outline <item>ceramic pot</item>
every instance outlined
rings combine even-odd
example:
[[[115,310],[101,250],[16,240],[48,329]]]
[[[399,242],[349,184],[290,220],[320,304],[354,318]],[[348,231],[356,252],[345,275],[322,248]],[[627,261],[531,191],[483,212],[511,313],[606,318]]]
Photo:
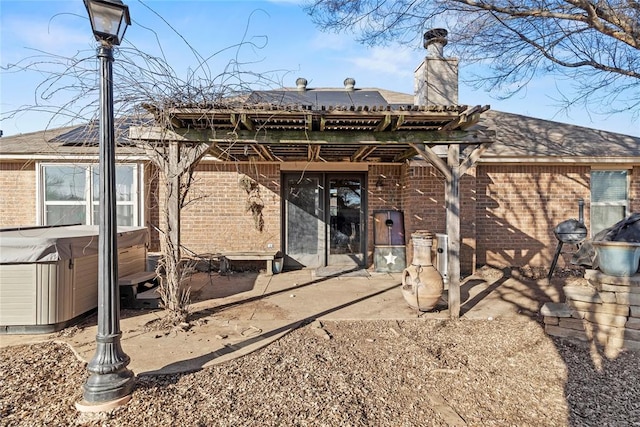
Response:
[[[413,254],[413,259],[411,265],[403,270],[401,290],[404,298],[409,306],[420,311],[430,311],[436,306],[442,295],[444,287],[442,277],[433,265],[431,259],[431,249],[433,245],[433,236],[430,232],[423,230],[419,230],[412,234]]]

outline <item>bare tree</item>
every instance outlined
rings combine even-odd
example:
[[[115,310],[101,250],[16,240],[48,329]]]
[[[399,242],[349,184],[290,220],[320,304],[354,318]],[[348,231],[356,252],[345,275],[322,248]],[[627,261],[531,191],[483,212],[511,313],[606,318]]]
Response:
[[[444,26],[450,31],[450,45],[453,53],[468,63],[483,63],[487,72],[475,75],[467,81],[479,88],[501,92],[508,97],[525,87],[532,78],[540,74],[553,73],[566,77],[576,94],[561,100],[564,106],[580,103],[602,112],[637,111],[640,105],[640,3],[635,0],[533,0],[527,1],[497,0],[309,0],[305,8],[317,25],[326,30],[355,32],[359,41],[371,45],[398,42],[413,42],[429,28]]]
[[[163,200],[154,200],[162,208],[159,226],[162,257],[159,264],[160,293],[168,325],[186,321],[189,314],[190,294],[183,284],[189,269],[181,251],[180,232],[180,210],[196,198],[207,197],[201,194],[193,196],[190,192],[197,164],[210,150],[215,143],[204,140],[200,143],[181,144],[172,137],[172,123],[157,123],[164,118],[162,111],[176,105],[234,105],[252,90],[269,88],[278,83],[270,76],[278,76],[278,70],[259,73],[248,70],[254,63],[240,60],[242,49],[260,50],[267,44],[245,39],[220,51],[203,56],[178,34],[193,55],[195,66],[180,77],[164,56],[149,55],[133,46],[122,46],[115,50],[114,84],[115,139],[118,145],[117,154],[126,154],[128,150],[144,150],[158,175],[157,180],[165,187],[159,193]],[[52,122],[78,126],[82,134],[73,133],[74,142],[93,146],[97,144],[99,108],[98,67],[95,51],[80,51],[70,58],[39,51],[15,64],[3,65],[3,73],[20,72],[38,73],[44,77],[34,92],[34,103],[5,113],[2,118],[12,118],[32,111],[49,112]],[[144,126],[153,123],[169,130],[163,137],[152,139],[129,139],[129,129],[133,126]],[[234,53],[234,57],[223,70],[213,71],[210,64],[221,52],[229,50]],[[227,147],[235,143],[231,135]]]

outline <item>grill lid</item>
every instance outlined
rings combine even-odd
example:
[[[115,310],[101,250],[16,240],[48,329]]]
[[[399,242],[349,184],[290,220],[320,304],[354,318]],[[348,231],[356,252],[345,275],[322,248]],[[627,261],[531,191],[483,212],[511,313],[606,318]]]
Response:
[[[586,238],[587,234],[587,229],[585,225],[580,221],[575,219],[570,219],[562,222],[555,227],[554,232],[557,239],[565,243],[578,243],[582,241]]]

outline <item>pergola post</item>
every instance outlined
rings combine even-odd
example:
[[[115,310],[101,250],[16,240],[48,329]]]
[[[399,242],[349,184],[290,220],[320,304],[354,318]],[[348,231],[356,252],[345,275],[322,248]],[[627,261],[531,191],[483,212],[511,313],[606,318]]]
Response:
[[[448,304],[451,319],[459,319],[461,307],[460,286],[461,279],[460,258],[461,249],[460,210],[460,178],[467,170],[473,166],[489,146],[491,142],[483,142],[478,145],[461,160],[460,155],[460,143],[452,143],[448,145],[446,163],[427,145],[410,144],[423,159],[429,162],[444,175],[445,181],[446,233],[448,237],[448,269],[447,273],[449,277]]]
[[[451,319],[458,319],[460,315],[460,283],[461,279],[460,274],[460,247],[461,243],[460,224],[460,194],[459,190],[460,180],[460,166],[459,159],[460,149],[458,144],[450,144],[448,148],[447,164],[449,168],[450,174],[446,177],[445,192],[446,220],[446,233],[448,236],[448,255],[449,259],[448,266],[449,285],[448,294],[448,301],[450,316]]]

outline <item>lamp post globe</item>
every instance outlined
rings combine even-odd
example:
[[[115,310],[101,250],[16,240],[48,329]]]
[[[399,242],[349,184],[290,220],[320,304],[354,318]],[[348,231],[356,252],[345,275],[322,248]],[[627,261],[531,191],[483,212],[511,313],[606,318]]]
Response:
[[[115,45],[119,45],[122,41],[127,28],[131,24],[128,6],[124,4],[119,0],[83,0],[87,9],[95,39],[103,44]]]
[[[115,140],[114,136],[112,66],[113,58],[112,46],[120,44],[130,20],[128,7],[119,0],[84,0],[96,40],[100,42],[97,52],[100,64],[100,118],[99,161],[99,206],[98,293],[98,310],[96,344],[96,351],[86,368],[91,374],[83,386],[83,400],[75,404],[79,411],[105,411],[126,403],[130,399],[135,380],[133,372],[127,369],[130,359],[121,348],[120,311],[118,280],[118,265],[117,228],[115,180]]]

